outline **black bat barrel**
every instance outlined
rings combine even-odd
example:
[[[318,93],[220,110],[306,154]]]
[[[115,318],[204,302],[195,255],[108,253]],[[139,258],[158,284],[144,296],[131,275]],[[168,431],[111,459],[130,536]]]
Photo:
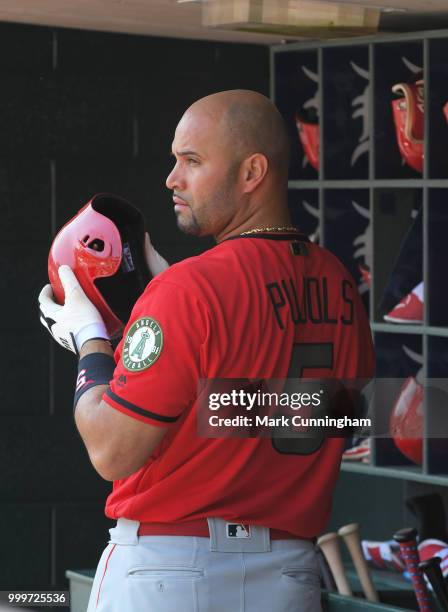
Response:
[[[433,589],[438,603],[440,607],[444,612],[448,612],[448,590],[440,567],[441,559],[438,557],[433,557],[420,563],[418,567],[425,574]]]

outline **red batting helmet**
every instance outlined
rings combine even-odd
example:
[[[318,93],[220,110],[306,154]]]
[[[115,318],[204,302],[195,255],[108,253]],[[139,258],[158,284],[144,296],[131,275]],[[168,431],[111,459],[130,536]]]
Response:
[[[424,81],[421,79],[413,83],[398,83],[392,87],[392,91],[400,96],[400,97],[392,101],[392,108],[395,125],[398,144],[400,152],[406,163],[411,167],[419,172],[423,172],[423,165],[424,145],[423,141],[424,127]]]
[[[407,378],[401,389],[392,411],[390,419],[390,432],[398,449],[409,459],[415,463],[421,465],[423,460],[423,446],[422,442],[423,430],[423,416],[422,412],[423,402],[423,388],[413,376]]]
[[[306,156],[309,162],[314,169],[319,170],[319,155],[320,133],[319,124],[317,118],[308,113],[308,117],[300,116],[296,113],[295,120],[298,134]]]
[[[144,256],[144,220],[141,212],[123,198],[110,194],[102,193],[94,196],[57,234],[50,249],[48,264],[49,278],[57,303],[64,304],[64,291],[58,275],[59,265],[66,264],[71,267],[88,298],[95,304],[103,318],[109,335],[113,338],[122,330],[128,319],[135,301],[141,294],[151,278]]]

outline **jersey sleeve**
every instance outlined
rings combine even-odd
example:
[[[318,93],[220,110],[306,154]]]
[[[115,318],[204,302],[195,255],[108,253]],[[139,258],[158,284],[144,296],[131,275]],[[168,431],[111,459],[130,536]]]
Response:
[[[182,414],[196,399],[198,382],[204,370],[205,349],[209,328],[209,317],[204,303],[184,287],[168,280],[154,279],[135,305],[116,354],[117,365],[111,382],[103,397],[104,401],[114,408],[132,417],[157,426],[166,426],[177,421]]]

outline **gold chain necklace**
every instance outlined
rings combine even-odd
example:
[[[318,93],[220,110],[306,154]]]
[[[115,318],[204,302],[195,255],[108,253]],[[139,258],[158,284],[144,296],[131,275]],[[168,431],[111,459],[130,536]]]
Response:
[[[280,227],[269,227],[255,228],[241,233],[240,236],[242,236],[259,233],[272,232],[291,232],[300,233],[300,231],[297,227],[291,226],[282,226]]]

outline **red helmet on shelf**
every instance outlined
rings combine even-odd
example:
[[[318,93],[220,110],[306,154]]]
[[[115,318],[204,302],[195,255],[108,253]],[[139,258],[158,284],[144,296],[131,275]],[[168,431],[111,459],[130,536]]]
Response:
[[[393,408],[390,419],[390,432],[398,449],[409,459],[418,465],[422,464],[423,458],[423,446],[422,442],[423,432],[423,386],[419,384],[415,378],[411,376],[407,379],[403,385]]]
[[[395,125],[398,144],[401,155],[407,164],[418,172],[423,173],[424,145],[423,137],[424,133],[424,81],[420,79],[412,83],[398,83],[392,87],[392,91],[400,95],[400,97],[392,101],[392,108]]]
[[[48,261],[48,271],[50,281],[57,303],[64,303],[64,292],[58,273],[60,265],[67,264],[72,268],[85,293],[98,309],[104,320],[108,333],[112,338],[120,333],[129,318],[133,306],[151,278],[144,255],[144,220],[141,212],[123,198],[110,194],[102,193],[94,196],[57,234],[51,246]]]
[[[319,155],[320,133],[319,124],[316,117],[315,121],[309,117],[305,118],[296,113],[295,120],[300,140],[306,156],[311,166],[318,171],[319,169]]]

